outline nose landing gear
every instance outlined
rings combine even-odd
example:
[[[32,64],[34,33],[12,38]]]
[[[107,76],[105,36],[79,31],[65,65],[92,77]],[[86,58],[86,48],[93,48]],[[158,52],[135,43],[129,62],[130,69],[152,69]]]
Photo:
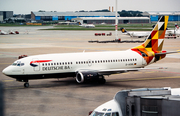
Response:
[[[27,82],[25,82],[24,85],[25,88],[28,88],[29,87],[29,83]]]
[[[25,88],[28,88],[29,86],[29,84],[28,79],[16,79],[16,80],[21,82],[25,82],[24,85]]]

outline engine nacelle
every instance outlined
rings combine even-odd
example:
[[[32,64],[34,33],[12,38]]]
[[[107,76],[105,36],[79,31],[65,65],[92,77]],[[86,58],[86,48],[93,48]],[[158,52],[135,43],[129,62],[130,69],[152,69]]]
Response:
[[[99,76],[98,73],[94,72],[78,72],[76,75],[76,80],[78,83],[89,82],[98,81],[99,80]]]

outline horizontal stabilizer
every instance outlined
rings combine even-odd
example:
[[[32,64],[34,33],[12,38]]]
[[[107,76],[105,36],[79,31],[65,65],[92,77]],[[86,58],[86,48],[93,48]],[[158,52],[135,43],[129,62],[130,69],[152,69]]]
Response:
[[[180,50],[176,50],[178,51],[167,52],[155,53],[155,55],[162,55],[174,53],[180,53]]]

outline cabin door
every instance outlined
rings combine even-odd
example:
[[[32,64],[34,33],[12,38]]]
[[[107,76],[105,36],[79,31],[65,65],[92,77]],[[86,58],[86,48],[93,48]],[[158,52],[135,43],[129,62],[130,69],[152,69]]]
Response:
[[[32,64],[34,71],[40,71],[40,63],[39,63],[37,58],[33,58],[32,61],[33,61]]]

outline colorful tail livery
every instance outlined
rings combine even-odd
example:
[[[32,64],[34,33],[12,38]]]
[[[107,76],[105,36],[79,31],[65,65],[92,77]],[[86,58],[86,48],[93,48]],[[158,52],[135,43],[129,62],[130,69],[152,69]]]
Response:
[[[119,29],[123,32],[121,33],[125,33],[128,32],[124,29],[126,28],[121,28]]]
[[[144,43],[142,45],[132,48],[131,50],[138,52],[146,61],[147,63],[148,64],[152,62],[155,62],[165,57],[166,53],[165,51],[162,51],[162,49],[164,41],[166,30],[168,22],[168,20],[169,16],[162,16],[159,20],[154,28],[150,34],[146,39]],[[159,54],[160,53],[162,54]]]

